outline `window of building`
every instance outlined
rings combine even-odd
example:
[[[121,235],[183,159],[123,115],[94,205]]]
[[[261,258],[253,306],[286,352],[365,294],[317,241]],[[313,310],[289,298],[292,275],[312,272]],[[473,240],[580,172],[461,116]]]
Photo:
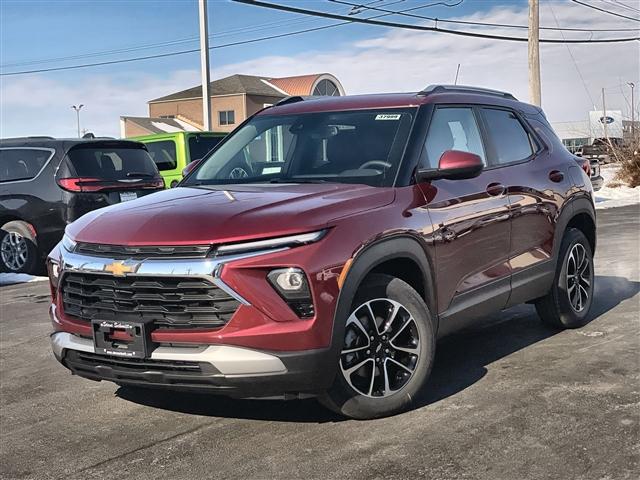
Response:
[[[495,161],[499,164],[506,164],[524,160],[531,156],[535,149],[530,135],[525,129],[515,114],[511,111],[486,108],[483,111],[490,137],[495,150],[496,157]]]
[[[231,125],[235,124],[235,112],[234,110],[230,110],[228,111],[220,111],[218,112],[219,116],[219,125]]]
[[[10,148],[0,150],[0,182],[27,180],[32,179],[38,175],[52,155],[52,151],[45,149],[28,149]]]
[[[171,140],[167,140],[165,141],[159,141],[146,143],[147,148],[151,156],[159,171],[165,171],[177,168],[176,151],[175,141]]]
[[[572,138],[568,139],[563,139],[562,142],[569,151],[574,154],[584,146],[589,144],[589,138]]]
[[[480,134],[472,108],[463,108],[453,107],[451,108],[438,108],[435,112],[431,121],[425,145],[425,157],[421,163],[424,168],[437,168],[442,154],[448,150],[455,150],[473,153],[479,155],[485,164],[485,154]]]
[[[339,90],[335,83],[327,79],[323,79],[317,84],[312,93],[313,96],[340,96]]]

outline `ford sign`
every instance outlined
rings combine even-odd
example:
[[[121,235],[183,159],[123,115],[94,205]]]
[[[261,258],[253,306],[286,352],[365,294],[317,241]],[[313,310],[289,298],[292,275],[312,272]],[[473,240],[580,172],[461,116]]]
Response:
[[[614,122],[614,118],[613,118],[609,116],[603,116],[598,120],[603,124],[610,124]]]

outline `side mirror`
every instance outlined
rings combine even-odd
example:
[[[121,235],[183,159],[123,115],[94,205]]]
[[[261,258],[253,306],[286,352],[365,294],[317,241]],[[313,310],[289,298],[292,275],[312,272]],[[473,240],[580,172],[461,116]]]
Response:
[[[437,169],[424,169],[418,170],[416,176],[418,181],[425,181],[439,179],[448,179],[453,180],[474,178],[480,174],[484,167],[481,157],[473,153],[454,150],[446,150],[439,159],[439,165]]]
[[[203,159],[197,159],[186,165],[184,169],[182,171],[182,176],[185,177],[192,171],[201,163]]]

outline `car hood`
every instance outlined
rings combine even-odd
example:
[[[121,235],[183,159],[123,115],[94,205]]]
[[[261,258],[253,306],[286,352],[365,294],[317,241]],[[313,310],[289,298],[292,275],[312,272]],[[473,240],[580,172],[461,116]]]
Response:
[[[271,237],[312,231],[326,227],[334,220],[367,210],[379,208],[392,202],[395,196],[393,188],[378,188],[362,185],[332,184],[259,184],[255,185],[232,185],[201,188],[182,187],[163,191],[132,201],[115,205],[88,213],[67,227],[67,232],[74,240],[83,242],[122,245],[172,245],[221,243],[234,242],[263,237]]]

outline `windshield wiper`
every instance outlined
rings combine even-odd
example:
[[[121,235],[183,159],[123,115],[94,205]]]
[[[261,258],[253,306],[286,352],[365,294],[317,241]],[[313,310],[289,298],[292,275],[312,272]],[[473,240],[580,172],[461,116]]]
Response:
[[[328,181],[323,179],[319,179],[301,178],[292,177],[290,178],[276,178],[269,180],[269,183],[280,183],[284,184],[291,183],[317,184],[328,183]]]

